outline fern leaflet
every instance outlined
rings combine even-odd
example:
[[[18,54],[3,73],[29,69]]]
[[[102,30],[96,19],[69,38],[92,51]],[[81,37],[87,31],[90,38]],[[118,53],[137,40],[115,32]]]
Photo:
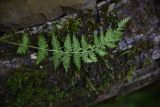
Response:
[[[118,45],[114,44],[117,42],[115,40],[119,39],[115,37],[114,33],[115,32],[111,30],[113,29],[110,29],[106,32],[105,37],[105,43],[107,47],[112,48],[114,48]]]
[[[64,42],[64,52],[62,60],[63,61],[63,65],[67,73],[70,63],[71,59],[71,53],[69,52],[72,52],[72,45],[70,35],[67,35],[67,36]]]
[[[117,29],[118,31],[122,31],[124,28],[126,24],[130,19],[130,17],[126,18],[122,20],[118,23],[118,28]]]
[[[90,51],[89,56],[91,61],[93,62],[97,62],[97,58],[95,53],[91,52]]]
[[[18,48],[17,53],[21,54],[25,54],[28,49],[29,41],[29,39],[28,34],[24,33],[22,38],[21,43]]]
[[[90,59],[89,58],[89,52],[88,51],[91,46],[88,44],[84,36],[85,35],[82,35],[81,41],[82,49],[82,53],[83,51],[82,56],[82,58],[84,62],[89,63],[94,62]]]
[[[75,36],[74,34],[73,39],[73,52],[77,52],[77,53],[73,54],[73,60],[78,69],[79,70],[80,70],[81,64],[81,54],[79,53],[78,52],[82,51],[81,50],[80,44],[78,40]]]
[[[37,59],[36,63],[37,65],[41,63],[46,57],[47,55],[48,57],[48,51],[44,50],[48,48],[48,45],[44,37],[42,36],[41,35],[38,39],[38,47],[39,47],[37,55]]]
[[[53,59],[54,69],[56,70],[59,65],[61,61],[60,59],[62,56],[62,52],[60,44],[56,36],[55,35],[54,31],[52,34],[52,41],[51,42],[53,50],[54,50],[53,55]]]
[[[106,55],[105,46],[104,45],[99,45],[104,43],[101,43],[102,40],[100,41],[100,39],[97,37],[97,34],[94,34],[94,44],[96,48],[95,48],[95,51],[99,56],[103,56]],[[102,38],[101,39],[102,39]],[[104,38],[103,38],[104,39]],[[104,40],[103,41],[104,41]]]

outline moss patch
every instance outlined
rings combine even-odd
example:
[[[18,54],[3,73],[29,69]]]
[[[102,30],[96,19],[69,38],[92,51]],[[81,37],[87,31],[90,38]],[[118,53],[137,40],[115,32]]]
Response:
[[[35,104],[44,101],[52,101],[56,99],[56,100],[65,96],[67,95],[56,86],[54,85],[49,85],[49,82],[47,81],[48,73],[45,71],[33,71],[27,70],[29,71],[17,71],[10,76],[9,76],[6,84],[7,88],[8,93],[9,91],[9,96],[7,104],[10,107],[23,107],[29,105]]]

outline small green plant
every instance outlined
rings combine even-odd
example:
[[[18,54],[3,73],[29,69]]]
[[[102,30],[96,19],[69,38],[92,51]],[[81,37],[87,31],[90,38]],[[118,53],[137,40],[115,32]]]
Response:
[[[38,49],[37,57],[37,61],[36,64],[40,64],[47,56],[49,51],[50,53],[52,51],[54,68],[57,69],[57,68],[61,62],[67,72],[71,63],[72,57],[74,63],[78,69],[79,70],[80,70],[82,61],[85,63],[88,63],[97,62],[97,56],[102,56],[100,57],[107,55],[106,47],[107,48],[115,48],[117,43],[121,38],[125,25],[128,22],[129,18],[125,18],[127,19],[122,20],[118,23],[118,27],[115,29],[111,29],[111,28],[106,32],[102,33],[99,35],[95,33],[94,34],[94,39],[92,44],[87,41],[84,35],[81,36],[81,40],[79,41],[77,38],[75,33],[72,34],[72,36],[69,32],[68,34],[64,41],[63,45],[62,47],[56,36],[57,36],[54,31],[51,33],[52,39],[51,43],[52,45],[52,49],[48,49],[48,45],[46,40],[45,39],[43,35],[39,36],[38,41],[38,47],[30,46],[29,45],[29,37],[25,34],[22,39],[22,41],[19,45],[18,51],[16,51],[20,54],[22,54],[26,53],[28,48],[27,47]]]

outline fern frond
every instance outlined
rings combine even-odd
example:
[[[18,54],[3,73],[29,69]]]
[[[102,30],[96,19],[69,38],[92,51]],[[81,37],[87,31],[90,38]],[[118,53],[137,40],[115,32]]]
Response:
[[[72,52],[72,45],[70,35],[67,35],[67,36],[64,42],[64,52],[62,60],[63,61],[63,65],[67,73],[70,63],[71,59],[71,53],[69,52]]]
[[[95,53],[94,52],[90,52],[89,55],[90,60],[93,62],[97,62],[97,58]]]
[[[83,53],[82,54],[82,58],[84,62],[89,63],[93,62],[93,61],[89,59],[89,53],[87,52],[90,47],[91,47],[87,42],[83,34],[81,38],[82,51]]]
[[[97,33],[94,33],[94,44],[95,46],[99,45],[100,42],[98,36],[97,38]]]
[[[115,31],[116,33],[117,31],[110,28],[111,29],[107,29],[109,30],[107,31],[105,36],[106,36],[107,41],[114,42],[119,41],[119,37],[118,39],[117,35],[115,35]]]
[[[54,51],[53,54],[53,58],[52,56],[53,60],[54,67],[55,71],[59,65],[61,61],[62,54],[61,50],[62,52],[60,44],[56,36],[55,35],[54,31],[52,34],[52,42],[51,40],[52,47]]]
[[[126,24],[130,19],[130,17],[129,17],[127,18],[126,18],[122,20],[118,23],[118,28],[117,29],[122,31],[124,28]]]
[[[118,25],[117,29],[116,29],[111,32],[114,32],[115,38],[115,40],[116,38],[118,42],[120,40],[123,33],[123,31],[127,22],[130,20],[130,16],[129,18],[124,19],[119,22]]]
[[[102,57],[108,54],[105,50],[101,49],[98,50],[98,55]]]
[[[122,20],[118,23],[118,28],[114,30],[112,29],[110,29],[106,32],[105,37],[106,45],[110,48],[114,48],[118,45],[115,44],[121,39],[122,33],[123,30],[126,24],[129,20],[131,18],[127,18]]]
[[[96,33],[94,33],[94,45],[96,48],[95,47],[95,51],[99,56],[103,56],[107,54],[106,53],[104,50],[105,50],[105,46],[103,45],[105,43],[105,41],[104,37],[102,35],[99,40],[99,38],[98,38]],[[100,43],[102,42],[100,41],[104,42],[104,43]],[[102,45],[101,45],[99,44],[103,44]],[[102,39],[103,37],[103,41]]]
[[[99,38],[101,46],[102,45],[106,44],[105,43],[105,37],[103,33],[101,33]]]
[[[47,55],[48,57],[48,51],[44,50],[48,48],[48,45],[44,37],[43,36],[39,36],[38,41],[38,46],[39,50],[38,48],[37,59],[36,64],[38,65],[40,63],[46,58]]]
[[[115,35],[113,30],[111,29],[110,29],[106,32],[105,37],[106,46],[110,48],[114,48],[118,45],[116,45],[117,39]]]
[[[21,54],[25,54],[28,49],[29,42],[30,40],[27,33],[24,33],[22,38],[21,43],[18,48],[17,53]]]
[[[79,53],[77,53],[81,51],[81,49],[80,44],[78,40],[75,36],[74,34],[73,39],[73,52],[77,52],[76,53],[73,54],[73,60],[78,69],[79,70],[80,70],[81,64],[81,54]]]
[[[52,40],[51,42],[52,46],[52,50],[46,48],[48,48],[47,40],[46,42],[45,38],[41,35],[38,39],[38,47],[30,46],[29,45],[29,39],[28,34],[24,34],[20,45],[16,53],[25,54],[28,48],[28,47],[36,49],[38,49],[36,65],[42,62],[48,55],[48,51],[51,51],[53,55],[53,62],[55,71],[60,64],[61,63],[63,63],[64,68],[67,73],[68,70],[71,62],[71,58],[73,55],[73,59],[74,63],[78,69],[79,71],[81,66],[82,61],[86,63],[98,62],[97,61],[97,56],[103,56],[107,54],[106,47],[110,48],[114,48],[117,46],[117,42],[121,39],[125,25],[129,20],[131,18],[127,18],[123,20],[121,20],[118,24],[118,25],[117,29],[112,29],[110,28],[105,34],[101,33],[99,37],[98,36],[95,32],[94,35],[94,37],[93,44],[89,44],[87,40],[85,38],[83,34],[80,41],[78,40],[74,34],[72,40],[71,39],[70,35],[67,35],[66,39],[65,37],[64,45],[65,46],[61,47],[60,43],[57,38],[54,32],[52,34]],[[79,25],[78,21],[75,25]],[[72,34],[74,33],[68,32]]]
[[[112,32],[113,36],[111,37],[114,37],[112,41],[116,42],[120,41],[121,37],[122,38],[124,27],[125,29],[125,26],[130,19],[130,17],[125,19],[124,19],[119,22],[118,24],[118,28],[114,30],[109,31]]]
[[[100,35],[100,41],[99,46],[100,44],[99,49],[100,49],[104,51],[105,51],[106,47],[105,48],[106,41],[105,40],[105,36],[102,32]],[[102,56],[101,54],[100,56]],[[107,53],[107,52],[106,51],[106,53]]]
[[[85,49],[85,51],[89,49],[89,46],[84,36],[85,35],[82,35],[81,40],[82,50],[84,51]]]

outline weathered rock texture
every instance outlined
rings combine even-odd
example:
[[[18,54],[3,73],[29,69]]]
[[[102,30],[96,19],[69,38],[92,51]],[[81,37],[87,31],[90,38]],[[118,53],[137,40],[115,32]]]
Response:
[[[50,20],[52,20],[61,16],[65,14],[63,13],[68,10],[67,9],[73,10],[74,9],[84,9],[93,8],[96,2],[96,0],[56,0],[16,0],[1,0],[0,3],[0,32],[4,32],[9,31],[14,28],[15,29],[17,29],[29,27],[36,25],[41,24]]]

